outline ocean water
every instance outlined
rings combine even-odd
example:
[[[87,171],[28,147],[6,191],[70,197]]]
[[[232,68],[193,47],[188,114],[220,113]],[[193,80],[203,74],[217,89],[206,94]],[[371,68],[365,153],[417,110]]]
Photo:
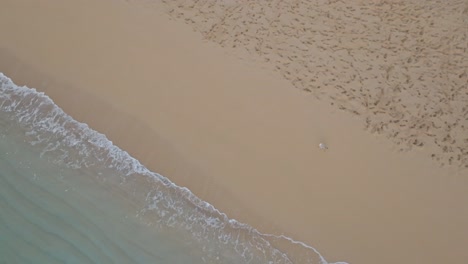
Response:
[[[60,109],[50,98],[34,89],[16,86],[9,78],[0,73],[0,263],[328,263],[314,248],[286,237],[260,233],[253,228],[228,217],[194,195],[187,189],[175,185],[168,179],[147,169],[127,153],[116,146],[103,135],[74,120]]]

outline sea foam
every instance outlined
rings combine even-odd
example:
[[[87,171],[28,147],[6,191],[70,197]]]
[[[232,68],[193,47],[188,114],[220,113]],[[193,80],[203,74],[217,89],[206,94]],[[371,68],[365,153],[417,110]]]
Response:
[[[25,137],[28,143],[41,149],[41,155],[58,165],[77,170],[102,168],[114,171],[119,175],[119,184],[124,185],[136,177],[145,178],[150,184],[151,188],[136,189],[145,201],[140,208],[135,208],[136,214],[156,228],[182,230],[190,234],[191,238],[202,245],[205,263],[223,263],[223,259],[237,260],[243,263],[328,263],[315,248],[283,235],[264,234],[249,226],[232,219],[195,195],[188,189],[176,185],[164,176],[149,170],[138,161],[115,145],[102,134],[75,120],[67,114],[46,95],[31,88],[16,85],[4,74],[0,73],[0,111],[11,120],[16,122],[25,132]],[[101,173],[97,173],[96,177],[106,177]]]

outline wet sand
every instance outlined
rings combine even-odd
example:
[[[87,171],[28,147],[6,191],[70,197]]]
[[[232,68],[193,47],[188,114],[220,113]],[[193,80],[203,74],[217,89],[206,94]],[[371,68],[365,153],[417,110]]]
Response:
[[[196,194],[230,216],[267,233],[284,234],[313,246],[329,261],[347,261],[351,263],[438,263],[462,261],[468,258],[465,246],[468,242],[468,174],[460,162],[442,167],[433,154],[449,158],[439,146],[430,143],[403,153],[399,144],[385,133],[373,133],[365,130],[367,120],[385,122],[369,112],[370,119],[338,109],[342,101],[352,104],[351,98],[334,99],[326,94],[302,91],[282,74],[271,70],[276,65],[247,59],[245,51],[219,46],[180,21],[172,19],[163,12],[131,3],[112,1],[68,3],[52,0],[40,5],[32,1],[8,1],[3,2],[0,14],[0,24],[5,25],[0,50],[0,70],[17,82],[44,91],[60,106],[76,119],[107,135],[114,143],[126,150],[151,169],[190,189]],[[461,111],[455,103],[438,102],[440,108]],[[450,147],[464,149],[466,144],[457,141]],[[325,152],[317,146],[323,141],[330,148]],[[379,110],[385,116],[394,114],[383,107]],[[364,91],[362,97],[371,98],[373,91]],[[464,118],[457,112],[447,117]],[[463,120],[457,122],[456,129],[462,129]],[[420,109],[406,111],[412,113],[425,112]],[[458,132],[454,136],[463,140],[463,134]]]

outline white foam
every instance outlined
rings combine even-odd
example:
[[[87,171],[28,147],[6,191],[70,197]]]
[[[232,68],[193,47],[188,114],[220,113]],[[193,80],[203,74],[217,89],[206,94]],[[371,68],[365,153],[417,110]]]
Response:
[[[276,248],[270,243],[271,239],[286,241],[292,245],[300,246],[305,253],[300,263],[314,263],[327,264],[325,260],[316,249],[306,244],[283,235],[264,234],[249,226],[229,218],[210,204],[196,197],[189,189],[177,186],[168,179],[157,173],[151,172],[138,161],[116,146],[102,134],[89,128],[86,124],[75,121],[61,109],[45,94],[24,86],[16,86],[11,80],[0,72],[0,110],[9,115],[12,120],[16,120],[27,131],[25,135],[29,140],[31,144],[42,147],[42,155],[52,155],[56,158],[55,162],[59,164],[66,164],[70,169],[89,168],[103,164],[122,173],[124,179],[136,174],[143,175],[150,177],[159,184],[146,195],[147,206],[141,209],[139,215],[154,213],[158,216],[155,220],[162,226],[172,227],[190,231],[193,238],[207,245],[205,249],[208,257],[214,259],[219,258],[219,253],[222,248],[230,248],[242,257],[244,263],[256,263],[260,260],[269,263],[293,263],[295,256],[290,256]],[[343,264],[346,262],[338,262],[335,264]],[[318,262],[313,261],[318,258]]]

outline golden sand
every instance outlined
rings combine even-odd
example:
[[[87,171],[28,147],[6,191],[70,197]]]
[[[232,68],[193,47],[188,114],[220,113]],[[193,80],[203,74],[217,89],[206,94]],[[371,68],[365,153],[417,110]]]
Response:
[[[69,114],[104,134],[151,169],[164,175],[179,185],[184,186],[228,215],[267,233],[284,234],[313,246],[329,261],[347,261],[351,263],[439,263],[462,262],[468,258],[465,248],[468,243],[468,171],[463,168],[467,163],[467,108],[466,4],[461,1],[438,2],[434,1],[384,2],[368,4],[364,1],[323,1],[315,5],[302,1],[272,1],[272,6],[260,1],[224,1],[225,5],[211,1],[154,3],[123,2],[110,0],[69,2],[55,0],[33,1],[3,0],[0,12],[3,39],[0,43],[0,70],[17,82],[44,91]],[[328,146],[326,152],[319,148],[320,142]]]
[[[334,1],[330,0],[316,1],[195,1],[164,1],[167,12],[191,25],[206,38],[224,47],[248,52],[250,56],[266,62],[297,88],[309,92],[337,107],[361,117],[369,131],[384,135],[398,145],[399,150],[406,151],[416,147],[430,146],[435,149],[427,153],[441,165],[452,165],[468,168],[468,2],[462,0],[442,1],[401,1],[397,0],[357,1]]]

